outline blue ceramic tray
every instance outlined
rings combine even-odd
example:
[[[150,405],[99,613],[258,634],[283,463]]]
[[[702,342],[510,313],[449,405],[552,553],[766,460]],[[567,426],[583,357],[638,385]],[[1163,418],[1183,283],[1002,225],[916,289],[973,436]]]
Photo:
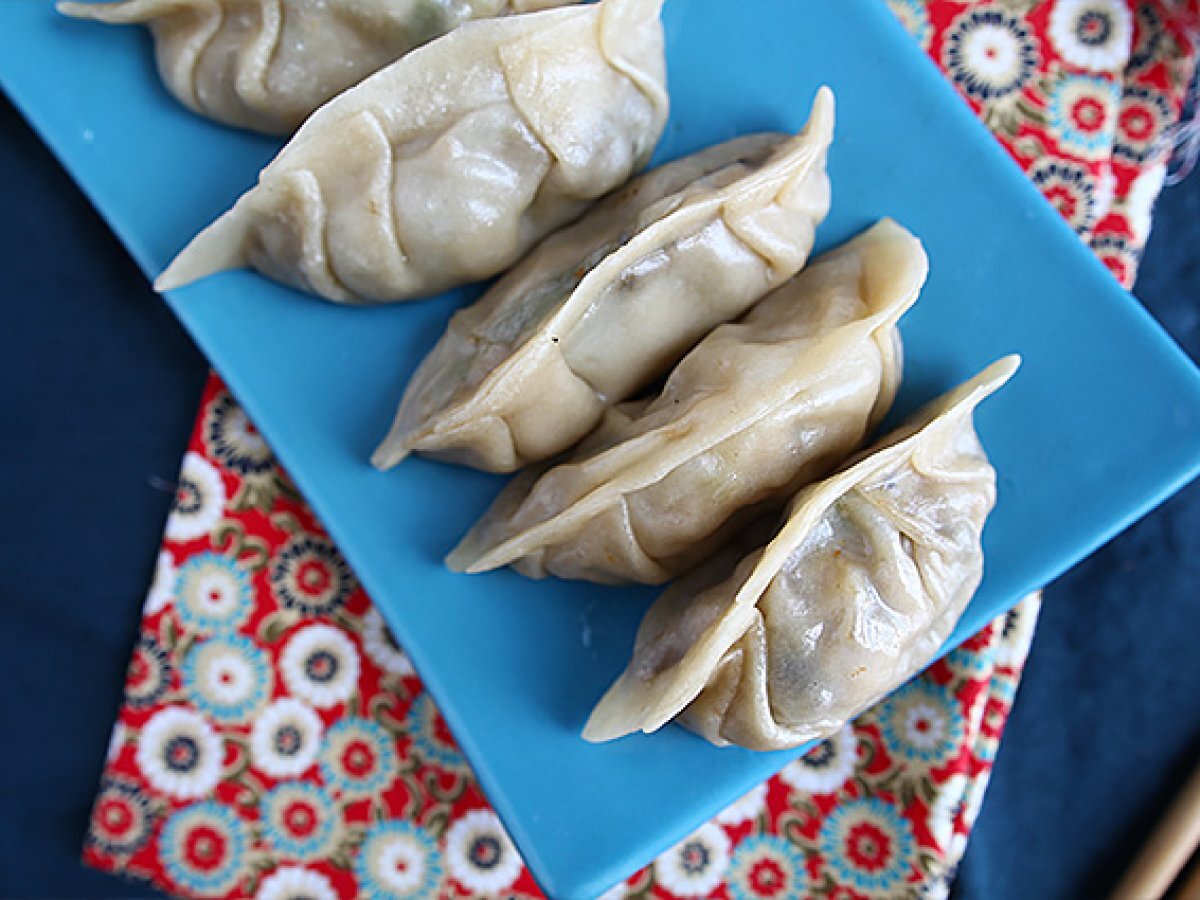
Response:
[[[835,205],[820,239],[828,247],[886,214],[896,217],[925,240],[933,266],[927,291],[903,323],[908,362],[898,413],[944,390],[1003,354],[1021,352],[1025,367],[979,414],[980,431],[1000,474],[1000,501],[986,531],[987,574],[956,635],[958,641],[1081,558],[1193,477],[1200,462],[1200,379],[1189,360],[1106,272],[1022,175],[891,17],[883,2],[669,0],[665,14],[674,112],[657,157],[663,160],[752,129],[800,127],[818,84],[830,83],[838,95],[839,124],[831,165]],[[406,647],[534,873],[553,897],[593,896],[646,862],[793,756],[716,749],[678,728],[595,747],[577,737],[593,702],[625,664],[637,621],[654,593],[524,580],[508,572],[476,577],[452,575],[439,562],[501,486],[496,478],[415,459],[388,475],[371,470],[366,458],[386,428],[407,377],[469,292],[383,309],[346,309],[301,296],[249,273],[232,273],[184,289],[167,299],[277,451]],[[178,107],[159,86],[145,33],[61,20],[43,0],[0,2],[0,81],[149,275],[155,275],[192,234],[230,204],[274,153],[275,143],[207,124]]]

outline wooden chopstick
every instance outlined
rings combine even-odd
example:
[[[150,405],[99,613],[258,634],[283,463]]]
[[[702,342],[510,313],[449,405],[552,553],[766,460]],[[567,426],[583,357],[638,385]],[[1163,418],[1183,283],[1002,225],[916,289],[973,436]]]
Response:
[[[1173,894],[1174,900],[1200,900],[1200,858],[1196,858],[1180,880]]]
[[[1200,841],[1200,766],[1197,766],[1180,792],[1172,803],[1111,895],[1112,900],[1160,900],[1189,860]],[[1189,877],[1182,896],[1187,896],[1188,885],[1200,892],[1200,877],[1194,874]]]

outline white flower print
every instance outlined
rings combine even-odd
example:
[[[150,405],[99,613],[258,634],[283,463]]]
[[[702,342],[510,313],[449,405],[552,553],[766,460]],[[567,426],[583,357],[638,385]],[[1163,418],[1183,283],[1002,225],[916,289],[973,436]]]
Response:
[[[144,606],[144,616],[150,616],[155,615],[173,601],[178,573],[172,554],[168,550],[164,549],[159,552],[151,585]]]
[[[167,540],[182,542],[194,540],[208,534],[221,519],[226,501],[224,485],[218,470],[202,456],[190,450],[184,457],[171,512],[167,520],[165,532]]]
[[[110,740],[107,748],[106,757],[106,762],[111,765],[116,760],[125,744],[127,733],[126,727],[121,721],[115,723],[110,735]]]
[[[320,749],[322,737],[322,723],[315,711],[302,701],[294,698],[282,698],[271,703],[255,721],[250,738],[251,759],[254,765],[273,778],[279,779],[299,776],[315,763]]]
[[[1097,180],[1095,198],[1094,196],[1095,211],[1094,215],[1097,222],[1105,218],[1111,210],[1115,199],[1117,180],[1110,164],[1105,163]]]
[[[621,881],[616,884],[597,897],[597,900],[624,900],[628,894],[628,887],[626,881]]]
[[[936,786],[936,794],[930,809],[929,822],[930,831],[943,852],[949,855],[954,837],[954,824],[963,805],[970,782],[966,776],[957,772],[944,782]]]
[[[1124,202],[1125,213],[1136,241],[1143,244],[1147,241],[1151,230],[1153,208],[1163,187],[1167,173],[1166,163],[1160,163],[1146,169],[1134,181]]]
[[[1099,72],[1115,72],[1124,68],[1129,59],[1133,40],[1133,20],[1128,4],[1123,0],[1056,0],[1049,19],[1048,33],[1053,46],[1067,62],[1090,71]]]
[[[363,646],[368,656],[387,673],[398,676],[406,676],[414,674],[414,670],[407,656],[396,643],[385,621],[376,608],[370,607],[363,618]]]
[[[328,708],[348,700],[356,689],[360,671],[360,662],[355,646],[342,630],[325,624],[313,624],[300,629],[291,636],[281,656],[280,667],[285,682],[290,693],[303,699],[318,708]]]
[[[174,798],[183,799],[203,797],[211,792],[220,781],[223,761],[222,741],[202,715],[189,709],[177,706],[164,708],[153,715],[144,726],[138,739],[136,754],[137,765],[155,790]]]
[[[1041,595],[1036,593],[1026,597],[1006,615],[1000,638],[997,645],[996,665],[1014,668],[1019,668],[1023,666],[1027,658],[1034,629],[1041,606]],[[1104,258],[1103,248],[1097,247],[1098,255]]]
[[[715,889],[721,882],[729,866],[731,842],[728,836],[720,826],[710,822],[702,826],[690,836],[656,859],[654,863],[655,878],[671,893],[680,897],[703,897]]]
[[[498,894],[506,890],[516,881],[522,870],[522,861],[496,814],[490,810],[473,810],[465,814],[450,826],[445,837],[445,858],[451,875],[471,893]]]
[[[780,777],[795,789],[815,794],[823,794],[837,792],[854,772],[856,761],[856,740],[852,728],[847,725],[832,737],[822,742],[803,756],[788,764],[780,773]]]
[[[255,900],[337,900],[338,894],[330,882],[322,873],[296,866],[282,866],[263,879],[255,895]]]
[[[716,815],[716,821],[725,825],[738,825],[744,822],[753,820],[761,814],[765,805],[767,793],[767,784],[764,781]]]

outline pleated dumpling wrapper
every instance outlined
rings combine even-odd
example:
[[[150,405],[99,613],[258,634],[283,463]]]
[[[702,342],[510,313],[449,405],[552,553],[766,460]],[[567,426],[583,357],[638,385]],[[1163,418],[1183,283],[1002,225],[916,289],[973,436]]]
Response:
[[[923,669],[943,646],[982,578],[981,533],[995,500],[995,474],[973,428],[975,406],[1006,382],[1019,365],[1018,357],[1006,357],[925,408],[844,471],[800,491],[788,508],[783,525],[771,541],[739,562],[719,560],[672,585],[651,607],[640,626],[630,665],[595,708],[583,734],[590,741],[610,740],[638,730],[652,732],[673,718],[717,745],[735,744],[758,750],[788,749],[828,735]]]
[[[650,158],[668,115],[660,0],[602,0],[592,4],[471,22],[413,52],[330,101],[313,114],[236,205],[196,237],[157,280],[156,289],[169,290],[221,270],[250,266],[270,277],[339,302],[364,303],[413,299],[491,276],[511,265],[542,236],[579,216],[590,202],[623,183]]]
[[[800,487],[828,473],[856,449],[892,406],[903,363],[897,321],[916,299],[927,273],[927,260],[918,240],[894,222],[886,220],[816,262],[757,305],[739,322],[719,327],[682,360],[654,400],[618,407],[578,451],[553,468],[518,475],[448,559],[450,567],[475,573],[508,564],[530,577],[557,576],[613,584],[662,584],[708,557],[739,524],[769,508],[781,508]]]
[[[833,94],[822,88],[804,131],[770,149],[761,136],[720,145],[651,172],[598,206],[573,227],[549,238],[473,305],[454,315],[445,334],[413,375],[390,433],[372,459],[381,469],[395,464],[412,451],[490,471],[509,472],[567,449],[592,430],[610,408],[660,376],[714,326],[733,319],[804,266],[831,200],[825,162],[833,131]],[[706,178],[700,177],[727,162],[735,162]]]
[[[108,23],[147,25],[153,35],[160,77],[174,96],[191,110],[219,122],[271,134],[289,135],[322,104],[377,70],[466,21],[564,5],[579,0],[457,0],[451,3],[422,0],[117,0],[113,2],[61,2],[57,8],[66,15]]]

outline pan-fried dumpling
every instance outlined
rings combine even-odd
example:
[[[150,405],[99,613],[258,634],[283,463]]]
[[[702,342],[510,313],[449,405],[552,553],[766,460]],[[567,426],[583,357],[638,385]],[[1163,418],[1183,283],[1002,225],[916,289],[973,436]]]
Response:
[[[719,327],[682,360],[654,401],[616,408],[602,428],[561,465],[517,477],[448,559],[452,568],[478,572],[509,564],[531,577],[555,576],[613,583],[664,583],[708,556],[739,523],[768,506],[781,507],[803,485],[827,473],[853,451],[890,408],[900,379],[901,353],[896,321],[915,302],[928,268],[920,242],[896,223],[886,220],[818,261],[758,304],[740,322]]]
[[[105,3],[63,2],[57,8],[66,15],[109,23],[148,25],[154,37],[160,74],[168,89],[188,108],[215,121],[272,134],[289,135],[319,106],[375,71],[468,20],[564,5],[578,0],[324,0],[119,0]]]
[[[413,375],[391,431],[373,459],[381,468],[393,465],[414,449],[439,458],[504,473],[568,448],[598,425],[606,410],[661,375],[715,325],[731,320],[802,267],[812,247],[815,228],[828,212],[830,196],[825,160],[833,129],[833,94],[823,88],[804,132],[768,152],[760,137],[749,147],[738,140],[651,172],[591,212],[575,226],[548,239],[472,306],[454,315],[444,336]],[[726,160],[741,161],[685,188],[683,178],[701,174]]]
[[[923,669],[947,640],[982,576],[981,531],[995,500],[995,474],[975,433],[972,413],[977,404],[1007,381],[1020,362],[1009,356],[928,406],[847,469],[798,493],[775,537],[764,547],[720,573],[701,569],[670,587],[650,609],[640,626],[631,663],[594,710],[583,734],[590,741],[605,741],[639,730],[652,732],[673,718],[717,745],[735,744],[761,750],[789,748],[826,736]]]
[[[312,115],[238,203],[193,240],[155,284],[160,291],[175,288],[222,269],[250,266],[275,279],[339,302],[382,302],[426,296],[463,283],[488,277],[511,265],[539,238],[580,214],[588,203],[622,183],[648,160],[664,126],[668,109],[659,0],[603,0],[594,4],[471,22],[415,51],[332,100]]]

